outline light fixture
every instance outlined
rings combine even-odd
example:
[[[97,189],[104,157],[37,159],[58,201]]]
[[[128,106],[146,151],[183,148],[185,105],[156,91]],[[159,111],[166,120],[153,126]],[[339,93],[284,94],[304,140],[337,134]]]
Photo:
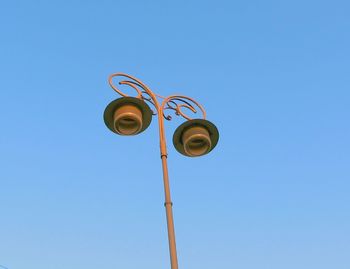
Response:
[[[219,138],[219,134],[218,130],[214,124],[207,120],[201,119],[194,119],[185,122],[178,127],[175,132],[173,136],[173,142],[174,146],[178,152],[186,156],[191,157],[196,157],[204,155],[210,152],[217,144]]]
[[[134,135],[138,134],[142,132],[150,125],[152,118],[152,112],[148,105],[142,100],[134,97],[122,97],[111,102],[106,108],[104,114],[104,121],[106,125],[111,131],[120,135]]]
[[[124,136],[136,135],[144,131],[151,124],[152,115],[157,115],[158,119],[160,146],[160,156],[162,161],[163,177],[165,197],[165,203],[168,233],[169,246],[171,269],[178,269],[177,255],[175,237],[175,231],[173,219],[172,205],[169,179],[168,175],[166,138],[165,134],[164,121],[173,119],[165,113],[169,110],[174,110],[175,114],[188,120],[180,125],[176,130],[173,137],[173,143],[177,151],[186,156],[195,157],[205,155],[215,148],[218,142],[219,137],[219,133],[215,125],[206,119],[206,113],[203,107],[193,99],[186,96],[175,95],[164,97],[157,95],[141,81],[129,75],[122,73],[114,73],[109,78],[109,83],[112,88],[123,97],[112,101],[106,108],[104,112],[104,121],[107,127],[113,132]],[[126,79],[119,82],[120,85],[126,85],[131,87],[138,92],[137,97],[129,97],[118,89],[113,82],[114,77],[122,77]],[[181,108],[186,108],[194,113],[200,110],[204,119],[192,119],[183,112]],[[147,104],[146,101],[152,104],[156,109],[154,114]]]

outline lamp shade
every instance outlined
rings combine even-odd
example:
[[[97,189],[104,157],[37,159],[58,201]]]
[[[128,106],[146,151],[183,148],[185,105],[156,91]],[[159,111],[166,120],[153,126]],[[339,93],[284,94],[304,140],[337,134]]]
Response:
[[[152,112],[148,105],[142,100],[134,97],[122,97],[111,102],[106,108],[104,112],[104,121],[106,125],[111,131],[120,135],[125,135],[129,136],[138,134],[142,132],[150,125],[152,118]]]
[[[173,143],[177,151],[182,154],[189,157],[196,157],[204,155],[208,153],[215,148],[218,142],[219,136],[218,130],[214,124],[207,120],[201,119],[193,119],[185,122],[178,127],[175,132],[173,138]]]

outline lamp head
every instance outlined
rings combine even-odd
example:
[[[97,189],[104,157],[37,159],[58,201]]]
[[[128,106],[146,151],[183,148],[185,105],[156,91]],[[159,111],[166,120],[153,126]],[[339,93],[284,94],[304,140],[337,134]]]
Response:
[[[140,99],[133,97],[122,97],[111,102],[106,108],[104,112],[104,120],[106,125],[111,131],[120,135],[130,136],[131,135],[135,135],[143,131],[150,125],[152,117],[152,111],[146,103]]]
[[[173,143],[177,151],[186,156],[192,157],[196,157],[204,155],[210,152],[217,144],[219,138],[219,134],[217,129],[214,124],[207,120],[199,119],[190,120],[180,125],[176,130],[173,137]]]

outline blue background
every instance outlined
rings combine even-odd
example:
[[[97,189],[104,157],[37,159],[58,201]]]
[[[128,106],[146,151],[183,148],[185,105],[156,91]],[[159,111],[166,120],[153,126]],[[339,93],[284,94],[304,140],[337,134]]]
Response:
[[[136,137],[122,137],[114,135],[104,126],[102,115],[105,105],[119,96],[107,85],[107,77],[113,72],[124,72],[138,77],[160,95],[179,93],[193,97],[205,106],[210,120],[217,124],[221,136],[217,149],[203,158],[186,158],[175,152],[171,142],[172,134],[181,121],[166,122],[169,151],[169,163],[180,268],[301,269],[350,269],[350,108],[350,25],[348,1],[241,1],[74,1],[2,1],[0,9],[0,100],[1,131],[0,136],[0,263],[11,269],[169,268],[169,264],[157,126],[155,118],[147,131]]]

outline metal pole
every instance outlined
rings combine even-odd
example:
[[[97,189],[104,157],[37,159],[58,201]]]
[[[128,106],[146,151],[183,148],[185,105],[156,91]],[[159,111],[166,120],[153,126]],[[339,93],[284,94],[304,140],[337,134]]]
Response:
[[[159,127],[160,149],[162,164],[165,199],[165,203],[164,203],[166,211],[167,225],[171,265],[171,269],[178,269],[178,264],[176,247],[174,223],[173,217],[172,206],[168,173],[167,160],[166,138],[165,137],[164,118],[171,121],[171,115],[165,116],[164,110],[170,109],[175,111],[176,115],[181,116],[188,120],[192,119],[180,110],[184,107],[190,110],[194,113],[198,113],[192,103],[199,108],[203,115],[204,120],[206,117],[206,113],[203,107],[193,99],[186,96],[176,95],[165,97],[153,93],[152,90],[139,80],[129,75],[122,73],[115,73],[110,75],[108,80],[111,87],[119,94],[124,97],[128,96],[119,90],[113,83],[113,77],[123,77],[129,79],[118,82],[121,86],[122,84],[130,86],[138,92],[137,98],[148,101],[153,104],[157,111]],[[161,105],[157,98],[163,99]],[[177,101],[182,103],[178,105]]]
[[[177,253],[176,248],[175,233],[173,217],[172,209],[172,205],[170,191],[169,181],[168,174],[167,162],[167,158],[166,156],[162,156],[163,176],[164,185],[165,197],[165,203],[164,203],[166,211],[167,223],[168,232],[169,246],[170,255],[171,263],[171,269],[178,269]]]
[[[162,109],[158,109],[160,113],[158,117],[159,121],[160,148],[162,164],[163,174],[164,190],[165,196],[165,201],[164,205],[166,210],[167,226],[168,234],[169,248],[171,264],[171,269],[178,269],[178,264],[176,247],[175,232],[173,216],[172,207],[173,204],[171,200],[170,188],[168,172],[167,160],[167,156],[166,143],[164,125],[163,113]]]

